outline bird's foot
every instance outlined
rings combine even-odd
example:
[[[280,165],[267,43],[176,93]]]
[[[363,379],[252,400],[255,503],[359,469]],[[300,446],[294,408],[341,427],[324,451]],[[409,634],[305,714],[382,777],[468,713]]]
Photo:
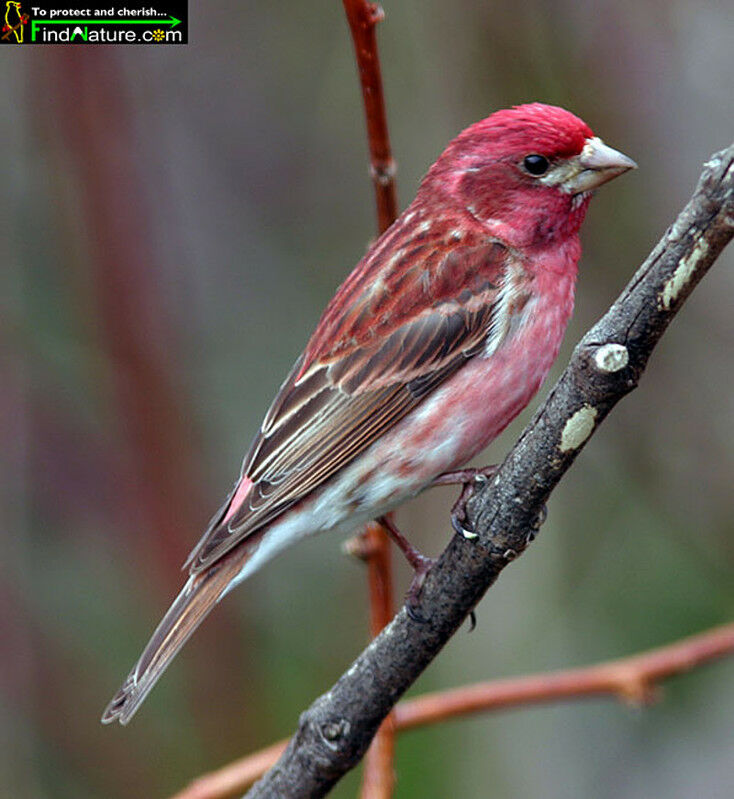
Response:
[[[414,568],[414,575],[409,588],[406,594],[405,601],[406,611],[412,620],[419,623],[424,623],[428,621],[428,617],[423,614],[420,610],[420,601],[424,582],[427,575],[436,562],[436,559],[420,555],[416,565],[412,564]]]
[[[405,538],[391,519],[384,515],[377,520],[384,528],[392,539],[403,553],[408,562],[414,570],[413,579],[406,595],[406,610],[409,616],[416,622],[425,623],[428,619],[420,613],[419,609],[421,593],[426,576],[437,560],[424,555]]]
[[[444,473],[435,478],[431,485],[434,486],[459,484],[463,486],[461,494],[451,510],[451,520],[454,530],[468,540],[478,537],[472,528],[468,521],[466,510],[468,502],[477,488],[484,486],[496,473],[499,468],[496,464],[479,469],[471,468]]]

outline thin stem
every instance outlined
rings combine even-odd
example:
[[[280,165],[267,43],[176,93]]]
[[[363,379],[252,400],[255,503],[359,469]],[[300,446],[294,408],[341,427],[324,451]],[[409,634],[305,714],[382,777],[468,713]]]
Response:
[[[372,637],[376,637],[391,620],[394,614],[393,588],[390,544],[382,525],[378,523],[370,523],[361,535],[365,545],[365,557],[367,565],[370,607],[370,624]],[[390,799],[394,786],[394,717],[391,713],[382,724],[366,755],[360,799]]]
[[[734,622],[643,653],[591,666],[479,683],[451,690],[427,694],[398,704],[394,712],[396,730],[404,731],[462,716],[566,699],[580,699],[591,696],[608,696],[636,704],[648,703],[656,698],[655,687],[664,680],[725,656],[734,653]],[[288,742],[283,740],[198,779],[171,799],[223,799],[241,792],[251,785],[277,761]]]
[[[370,158],[370,170],[375,190],[379,231],[384,232],[397,217],[397,203],[394,179],[396,168],[392,155],[388,130],[379,58],[377,47],[375,25],[384,18],[384,13],[379,4],[358,0],[342,0],[353,41],[364,103]]]
[[[397,201],[395,187],[395,163],[392,157],[389,137],[379,56],[376,38],[376,24],[385,17],[380,5],[362,0],[342,0],[354,45],[364,104],[370,159],[370,170],[374,187],[379,233],[386,231],[397,216]],[[370,524],[362,535],[368,569],[372,637],[377,636],[393,617],[392,583],[389,540],[385,531],[380,524]],[[381,725],[366,755],[361,799],[391,799],[394,783],[393,763],[394,751],[394,722],[390,713]]]
[[[480,683],[425,695],[397,705],[395,713],[398,730],[407,730],[463,715],[567,699],[579,699],[591,696],[612,696],[634,705],[649,704],[657,698],[656,690],[658,682],[734,652],[734,622],[644,653],[592,666]]]

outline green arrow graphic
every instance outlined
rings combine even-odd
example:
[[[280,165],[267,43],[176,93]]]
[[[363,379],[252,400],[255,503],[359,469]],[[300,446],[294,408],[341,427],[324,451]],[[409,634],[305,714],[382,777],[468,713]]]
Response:
[[[33,20],[31,23],[31,40],[35,42],[38,25],[64,25],[68,26],[85,25],[107,25],[111,24],[130,25],[140,24],[143,25],[168,25],[173,28],[180,24],[181,20],[171,16],[166,19],[130,20],[111,19],[97,20],[81,20],[77,19],[59,20]]]

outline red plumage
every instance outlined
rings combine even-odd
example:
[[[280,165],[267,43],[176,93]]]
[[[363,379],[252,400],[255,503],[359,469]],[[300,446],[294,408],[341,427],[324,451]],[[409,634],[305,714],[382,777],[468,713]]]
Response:
[[[414,201],[374,244],[330,301],[310,341],[277,395],[244,462],[240,480],[188,560],[189,580],[121,689],[104,712],[103,721],[128,721],[167,664],[215,603],[237,583],[290,543],[325,529],[346,531],[382,514],[429,485],[441,472],[460,466],[488,444],[532,398],[555,358],[571,311],[580,246],[577,236],[593,189],[635,164],[602,143],[582,120],[565,110],[537,103],[501,111],[471,126],[453,140],[425,177]]]

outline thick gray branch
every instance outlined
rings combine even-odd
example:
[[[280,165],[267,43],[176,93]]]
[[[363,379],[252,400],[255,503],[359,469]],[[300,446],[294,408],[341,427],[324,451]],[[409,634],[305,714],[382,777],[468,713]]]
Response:
[[[403,608],[330,690],[301,715],[298,729],[281,759],[247,794],[247,798],[323,797],[342,775],[359,762],[377,729],[394,704],[434,658],[507,565],[526,549],[548,496],[611,408],[636,386],[651,353],[670,321],[734,234],[734,144],[708,161],[693,197],[608,312],[580,341],[563,375],[503,463],[495,479],[470,501],[468,512],[479,538],[469,541],[455,535],[426,580],[421,597],[421,612],[429,619],[421,624],[411,619]]]

